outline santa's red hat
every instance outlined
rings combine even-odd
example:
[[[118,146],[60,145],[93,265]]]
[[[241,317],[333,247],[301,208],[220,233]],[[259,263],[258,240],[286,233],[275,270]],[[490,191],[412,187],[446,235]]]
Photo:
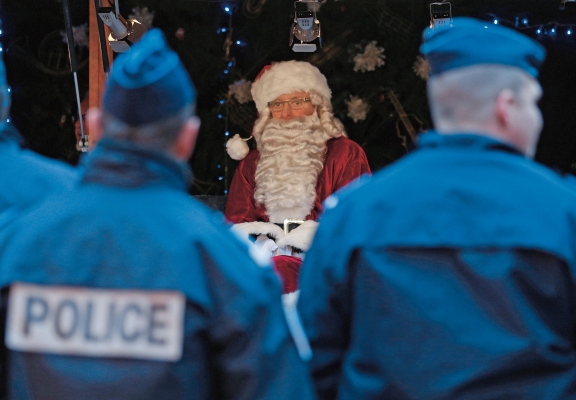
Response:
[[[266,66],[259,74],[252,85],[251,93],[257,109],[259,113],[262,113],[269,103],[281,95],[301,91],[307,91],[314,90],[330,102],[331,96],[331,91],[327,83],[325,76],[320,72],[318,68],[307,62],[299,61],[285,61]]]

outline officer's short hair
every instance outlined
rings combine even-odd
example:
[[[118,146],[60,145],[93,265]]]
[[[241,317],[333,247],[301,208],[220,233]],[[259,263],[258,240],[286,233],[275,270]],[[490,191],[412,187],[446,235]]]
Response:
[[[138,126],[131,126],[122,121],[104,110],[102,114],[102,120],[103,138],[109,138],[121,141],[125,141],[136,144],[141,147],[154,150],[165,151],[169,149],[174,142],[179,132],[188,119],[193,115],[195,110],[193,105],[189,105],[171,116],[161,120]]]
[[[440,120],[454,123],[469,122],[481,123],[491,117],[495,100],[503,90],[510,90],[519,101],[523,101],[522,92],[529,82],[536,80],[519,68],[501,65],[493,65],[485,64],[462,68],[431,77],[428,82],[428,96],[432,118],[435,123]]]

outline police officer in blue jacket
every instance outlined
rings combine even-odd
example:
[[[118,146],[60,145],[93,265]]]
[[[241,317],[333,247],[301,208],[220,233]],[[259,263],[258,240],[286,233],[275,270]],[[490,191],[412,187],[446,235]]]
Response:
[[[22,139],[14,127],[8,122],[10,110],[11,98],[10,89],[6,80],[5,67],[0,52],[0,229],[21,214],[24,210],[38,202],[51,192],[67,189],[72,186],[77,179],[74,170],[65,164],[45,158],[35,153],[21,148]]]
[[[530,159],[535,151],[542,123],[537,103],[542,91],[535,77],[546,53],[540,44],[514,30],[468,18],[454,18],[452,26],[439,30],[425,29],[421,50],[430,63],[429,100],[436,131],[423,134],[413,152],[374,176],[372,180],[352,191],[327,199],[327,209],[301,272],[300,312],[314,352],[311,365],[314,383],[320,399],[576,399],[576,195],[565,179]]]
[[[311,399],[314,391],[303,360],[306,348],[297,346],[288,326],[298,334],[298,324],[288,325],[280,300],[281,284],[268,264],[257,265],[249,256],[246,247],[224,226],[222,217],[189,197],[185,191],[189,176],[186,160],[191,155],[200,122],[194,115],[196,92],[177,54],[169,49],[160,30],[151,30],[129,51],[116,58],[103,100],[103,110],[89,113],[90,134],[101,138],[95,149],[83,161],[83,174],[79,186],[65,195],[54,195],[8,228],[0,246],[0,281],[4,328],[0,364],[5,373],[0,385],[9,399]],[[297,342],[306,344],[301,334]]]

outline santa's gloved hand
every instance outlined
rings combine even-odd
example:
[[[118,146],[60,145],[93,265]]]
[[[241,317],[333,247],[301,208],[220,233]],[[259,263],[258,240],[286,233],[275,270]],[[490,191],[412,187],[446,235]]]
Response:
[[[255,242],[254,243],[258,248],[261,253],[268,256],[269,257],[273,257],[274,253],[278,248],[277,244],[271,239],[267,236],[263,234],[262,234],[257,237]]]
[[[249,222],[239,223],[232,225],[231,230],[240,238],[246,241],[250,241],[250,235],[260,236],[261,235],[267,235],[268,237],[272,237],[276,239],[280,238],[284,236],[284,232],[282,228],[273,223],[267,222],[255,221],[257,222]]]

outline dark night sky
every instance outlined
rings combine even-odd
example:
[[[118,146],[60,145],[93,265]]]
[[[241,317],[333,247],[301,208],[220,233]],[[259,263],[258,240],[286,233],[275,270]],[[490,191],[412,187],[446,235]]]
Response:
[[[4,31],[2,36],[9,81],[14,89],[13,120],[33,150],[74,163],[77,157],[74,147],[73,127],[70,117],[74,112],[74,88],[71,74],[47,74],[41,70],[42,54],[41,48],[50,34],[64,29],[61,0],[3,0],[0,11]],[[455,0],[451,2],[453,16],[471,16],[487,20],[498,17],[503,25],[515,25],[518,18],[518,29],[537,39],[547,48],[548,56],[539,77],[545,92],[540,104],[545,123],[536,159],[565,173],[576,169],[576,130],[576,35],[565,35],[570,23],[576,28],[576,2],[568,2],[564,11],[559,10],[560,0]],[[126,17],[134,6],[147,6],[156,11],[154,25],[164,30],[171,44],[183,58],[200,93],[199,108],[203,122],[199,152],[206,151],[207,157],[195,155],[195,171],[203,180],[211,181],[218,172],[203,165],[211,162],[220,165],[222,161],[212,159],[224,157],[221,143],[217,143],[217,150],[203,150],[215,132],[222,129],[216,122],[218,98],[230,82],[218,81],[223,61],[222,36],[217,36],[216,28],[227,22],[222,16],[222,5],[215,2],[184,0],[120,0],[121,13]],[[246,47],[235,49],[237,78],[253,79],[262,66],[270,62],[298,57],[287,47],[288,31],[292,19],[293,0],[267,0],[259,16],[247,18],[242,12],[246,0],[228,2],[236,7],[234,18],[235,35],[248,43]],[[418,33],[429,24],[429,0],[329,0],[318,15],[326,30],[325,44],[329,45],[338,32],[329,31],[350,27],[354,31],[366,30],[369,21],[353,20],[354,10],[370,3],[379,3],[414,26]],[[87,21],[88,0],[70,0],[74,26]],[[182,43],[174,39],[173,32],[179,27],[186,27],[188,36]],[[80,86],[84,92],[87,87],[87,67],[79,69]],[[353,139],[356,127],[348,120],[343,120]],[[537,35],[536,30],[541,24],[548,34]],[[559,24],[555,35],[549,34],[554,22]],[[329,84],[338,83],[337,76],[329,76]],[[373,166],[386,165],[380,160],[371,160]],[[389,55],[387,60],[389,69],[394,58]],[[324,66],[320,70],[329,72],[331,68]],[[524,18],[528,19],[528,27],[521,22]],[[372,127],[387,126],[373,123]],[[398,157],[400,153],[396,152],[391,157]]]

